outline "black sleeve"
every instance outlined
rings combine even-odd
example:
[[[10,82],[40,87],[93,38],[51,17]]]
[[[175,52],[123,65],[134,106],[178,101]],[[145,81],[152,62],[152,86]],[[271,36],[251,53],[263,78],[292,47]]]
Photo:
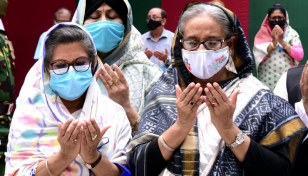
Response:
[[[246,157],[242,163],[241,164],[243,168],[246,175],[251,176],[283,176],[288,174],[291,163],[289,159],[285,143],[275,147],[268,149],[252,140],[251,140],[249,148],[247,152]]]
[[[160,138],[155,138],[157,139],[152,140],[150,144],[149,145],[148,150],[146,154],[147,166],[147,175],[150,176],[156,176],[160,174],[166,167],[167,165],[167,160],[166,162],[162,155],[158,144],[158,139]]]

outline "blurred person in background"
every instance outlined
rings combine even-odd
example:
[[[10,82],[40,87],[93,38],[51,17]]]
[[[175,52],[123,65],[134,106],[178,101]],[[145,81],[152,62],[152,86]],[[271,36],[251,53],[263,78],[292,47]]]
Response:
[[[280,78],[288,69],[296,67],[300,65],[300,61],[304,58],[304,53],[302,45],[298,34],[290,25],[289,16],[286,10],[282,5],[276,4],[269,8],[268,14],[262,24],[261,28],[257,34],[254,41],[254,45],[253,52],[255,60],[256,66],[257,75],[258,79],[266,85],[273,91],[277,83]]]
[[[218,5],[222,7],[225,7],[224,1],[223,3],[221,0],[214,0],[210,2],[210,3]]]
[[[4,175],[5,160],[4,153],[7,149],[6,147],[8,140],[8,135],[11,121],[12,117],[13,103],[15,100],[15,94],[14,90],[15,86],[14,79],[14,66],[15,68],[14,59],[15,59],[13,47],[11,42],[6,39],[6,33],[3,26],[0,26],[0,66],[1,64],[0,71],[0,175]],[[7,0],[0,0],[0,21],[1,23],[1,18],[5,16],[8,3]]]
[[[68,9],[64,7],[60,7],[62,8],[57,9],[54,14],[54,24],[56,24],[64,22],[70,22],[72,19],[72,12]],[[39,54],[40,48],[42,44],[42,39],[43,39],[45,34],[47,33],[45,32],[40,36],[39,41],[35,52],[34,59],[37,60],[39,59]]]
[[[159,66],[164,71],[171,63],[171,46],[173,41],[174,35],[175,34],[170,31],[165,29],[164,26],[166,25],[167,17],[166,13],[163,9],[159,8],[153,8],[148,12],[147,21],[147,26],[150,31],[142,35],[142,37],[144,44],[144,51],[148,58],[154,63]]]

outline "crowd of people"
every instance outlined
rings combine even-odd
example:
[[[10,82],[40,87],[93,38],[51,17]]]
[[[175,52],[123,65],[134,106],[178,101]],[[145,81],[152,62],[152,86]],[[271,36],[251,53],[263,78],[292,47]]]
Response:
[[[182,13],[175,33],[164,28],[168,18],[166,12],[160,8],[154,8],[149,11],[146,20],[149,31],[142,35],[133,25],[132,8],[127,0],[80,0],[74,16],[67,8],[59,8],[54,15],[54,25],[40,37],[34,57],[37,61],[27,74],[24,84],[16,101],[17,105],[13,113],[11,108],[14,95],[14,50],[11,43],[7,40],[5,30],[0,28],[0,62],[3,66],[0,71],[0,89],[5,88],[0,94],[1,145],[6,145],[8,150],[1,148],[2,156],[0,163],[6,176],[44,176],[63,175],[82,176],[99,175],[148,176],[195,175],[274,176],[302,176],[308,166],[307,136],[308,130],[308,64],[299,66],[304,54],[299,35],[289,24],[289,15],[284,7],[278,4],[269,7],[268,14],[255,38],[253,52],[251,52],[241,24],[235,13],[224,7],[224,2],[217,0],[210,3],[194,1],[187,4]],[[5,10],[0,9],[0,18],[5,16]],[[257,78],[252,75],[256,63]],[[7,5],[7,0],[0,0],[0,8],[2,3]]]

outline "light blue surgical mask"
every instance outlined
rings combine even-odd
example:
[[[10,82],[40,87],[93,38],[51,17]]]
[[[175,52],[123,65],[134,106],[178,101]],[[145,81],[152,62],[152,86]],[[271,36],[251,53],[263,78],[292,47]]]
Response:
[[[92,37],[97,50],[103,53],[108,53],[114,49],[120,44],[123,39],[124,33],[125,28],[124,25],[118,23],[105,20],[93,23],[84,25],[83,27],[90,33]]]
[[[71,65],[67,73],[60,75],[55,74],[52,70],[49,71],[51,76],[50,81],[50,85],[55,92],[61,97],[67,100],[75,100],[82,96],[92,82],[93,81],[93,77],[90,69],[88,65],[84,66],[75,66],[76,69],[78,69],[76,67],[85,67],[89,68],[86,72],[79,72],[75,71],[73,67]],[[64,72],[67,70],[65,67]]]

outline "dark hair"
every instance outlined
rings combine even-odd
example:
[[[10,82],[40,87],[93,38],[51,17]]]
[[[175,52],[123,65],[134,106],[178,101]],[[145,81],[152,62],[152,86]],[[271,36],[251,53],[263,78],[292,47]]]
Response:
[[[56,18],[56,14],[61,10],[65,10],[69,11],[70,15],[70,22],[72,19],[72,12],[68,9],[64,7],[60,7],[62,8],[57,9],[54,14],[54,18],[55,22],[57,19]]]
[[[162,18],[167,18],[167,14],[166,14],[165,10],[161,9],[163,8],[158,8],[161,10],[161,14]]]
[[[275,4],[269,8],[268,11],[268,16],[269,18],[271,14],[276,10],[280,10],[283,14],[286,19],[286,11],[284,7],[282,5],[278,4]]]
[[[88,34],[80,28],[76,26],[68,26],[60,25],[60,26],[53,30],[50,34],[48,38],[45,43],[45,50],[44,63],[46,67],[49,63],[49,62],[52,57],[53,51],[55,47],[61,44],[67,44],[77,42],[79,42],[83,44],[88,54],[88,55],[92,62],[96,55],[96,51]]]

